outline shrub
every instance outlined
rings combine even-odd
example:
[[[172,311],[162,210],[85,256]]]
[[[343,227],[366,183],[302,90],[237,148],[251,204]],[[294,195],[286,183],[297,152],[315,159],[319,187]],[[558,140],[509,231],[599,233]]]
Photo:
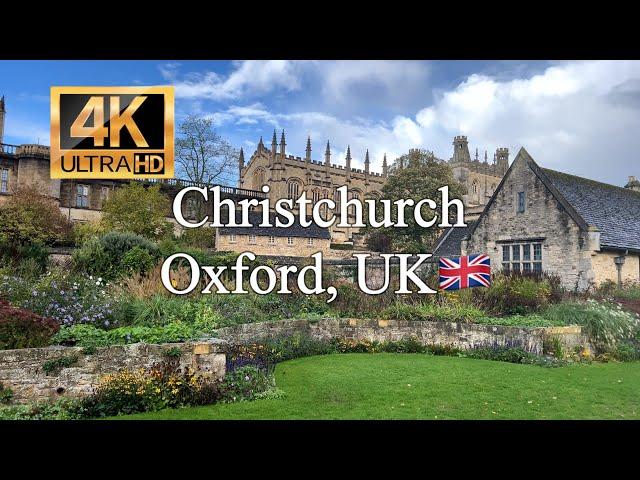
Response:
[[[155,263],[155,257],[150,254],[148,250],[144,249],[139,246],[135,246],[124,254],[121,262],[121,266],[126,272],[133,273],[144,273],[151,269]]]
[[[11,201],[0,204],[0,241],[2,245],[0,256],[10,260],[19,259],[26,251],[22,249],[31,244],[48,245],[67,241],[71,238],[72,224],[66,216],[62,213],[54,200],[46,195],[42,194],[36,187],[19,188],[12,197]]]
[[[187,247],[192,247],[202,249],[210,249],[214,248],[215,233],[215,229],[211,228],[193,228],[189,229],[186,229],[178,239],[180,244]]]
[[[98,222],[83,222],[74,224],[73,229],[73,237],[75,245],[80,246],[92,239],[102,237],[106,232],[105,227],[102,223]]]
[[[164,237],[172,231],[172,225],[166,220],[166,216],[170,209],[170,203],[168,197],[160,191],[160,185],[146,187],[139,182],[131,182],[125,186],[114,190],[103,206],[103,212],[102,223],[109,229],[120,232],[131,232],[154,240]]]
[[[472,322],[486,315],[483,311],[474,306],[461,304],[456,306],[444,304],[443,305],[431,303],[409,304],[397,302],[382,311],[381,316],[385,318],[400,320],[437,321],[462,322]]]
[[[0,350],[9,349],[29,348],[42,347],[48,345],[51,338],[59,329],[58,325],[52,318],[45,318],[29,311],[11,306],[8,302],[0,301]]]
[[[9,404],[11,401],[13,397],[13,392],[10,388],[6,387],[0,382],[0,404]]]
[[[70,367],[76,364],[79,360],[79,356],[75,355],[71,355],[67,356],[63,356],[55,359],[49,360],[44,363],[42,367],[46,375],[57,374],[64,368]]]
[[[561,320],[568,325],[579,325],[583,326],[596,347],[605,351],[612,349],[617,343],[633,339],[640,333],[640,322],[637,315],[623,310],[619,305],[611,304],[600,304],[593,300],[582,303],[578,302],[561,303],[550,307],[542,314],[547,318]]]
[[[244,400],[253,400],[259,397],[269,390],[275,388],[275,385],[273,376],[261,369],[251,365],[247,365],[234,369],[226,374],[221,387],[223,399],[228,402]]]
[[[495,274],[490,288],[477,288],[473,290],[474,301],[482,308],[494,315],[517,314],[524,314],[541,310],[550,304],[552,291],[549,280],[531,275],[503,274]]]
[[[111,232],[101,237],[88,240],[83,246],[75,251],[72,258],[76,269],[87,274],[111,280],[132,272],[138,272],[142,273],[151,268],[160,257],[159,249],[154,243],[141,236],[130,233]],[[139,260],[143,264],[136,264]],[[146,254],[140,253],[145,250]],[[129,252],[135,249],[133,253]]]
[[[89,276],[70,274],[58,270],[54,270],[42,276],[27,290],[28,294],[27,298],[18,302],[20,306],[44,316],[54,318],[60,325],[72,325],[82,323],[94,324],[106,328],[113,326],[117,322],[113,310],[115,300],[107,290],[102,278],[96,278]]]
[[[534,314],[522,315],[516,315],[505,317],[483,317],[474,319],[472,323],[488,325],[498,325],[520,327],[540,327],[563,326],[566,324],[563,320],[556,318],[550,318],[538,313]]]
[[[213,380],[197,371],[188,368],[180,369],[177,361],[169,360],[155,365],[149,370],[140,369],[133,371],[126,369],[104,376],[93,394],[80,401],[72,411],[74,415],[83,418],[91,418],[112,416],[144,412],[176,407],[202,405],[216,402],[221,396],[220,386]]]
[[[640,343],[636,341],[628,341],[630,342],[621,343],[616,346],[613,352],[613,356],[616,360],[624,362],[627,361],[635,361],[640,360]]]
[[[197,323],[173,322],[165,325],[153,327],[137,326],[120,327],[109,330],[105,330],[89,325],[76,325],[68,327],[62,327],[58,333],[50,340],[54,343],[64,345],[75,345],[83,347],[95,347],[136,343],[178,343],[213,335],[211,331],[206,331],[204,327]]]
[[[41,402],[23,405],[16,405],[4,408],[0,408],[0,420],[69,420],[78,418],[73,412],[75,406],[77,401],[69,399],[60,399],[54,402]]]

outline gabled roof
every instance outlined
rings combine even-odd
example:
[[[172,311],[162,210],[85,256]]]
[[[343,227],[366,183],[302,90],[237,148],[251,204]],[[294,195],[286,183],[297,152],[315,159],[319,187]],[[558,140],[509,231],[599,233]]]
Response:
[[[292,226],[286,228],[280,227],[260,227],[259,225],[262,221],[262,214],[259,212],[249,212],[249,221],[254,227],[223,227],[218,229],[219,233],[223,235],[231,235],[229,234],[242,235],[273,236],[278,237],[297,237],[308,238],[331,239],[330,231],[313,223],[308,227],[304,227],[300,224],[298,215],[295,216],[295,220]],[[270,223],[275,226],[276,214],[270,213]],[[241,217],[239,212],[235,215],[239,222]],[[280,216],[280,221],[285,223],[286,219]],[[222,220],[224,223],[226,215],[222,214]]]
[[[578,226],[585,231],[594,226],[600,232],[600,243],[602,248],[640,250],[640,192],[540,167],[522,147],[509,169],[502,179],[482,213],[480,219],[493,203],[516,162],[525,161],[530,169],[534,172]],[[479,221],[469,230],[468,235],[472,235]]]
[[[461,243],[464,238],[472,229],[475,223],[471,221],[467,223],[467,227],[451,227],[445,230],[440,236],[436,242],[433,254],[434,256],[443,257],[457,256],[461,255]]]
[[[584,220],[589,225],[597,227],[600,232],[600,246],[616,249],[623,249],[640,250],[640,192],[548,169],[541,169],[551,182]]]

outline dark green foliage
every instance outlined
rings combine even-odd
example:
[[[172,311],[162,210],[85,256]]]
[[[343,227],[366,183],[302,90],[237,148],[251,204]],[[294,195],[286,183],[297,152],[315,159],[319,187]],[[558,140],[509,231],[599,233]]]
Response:
[[[226,374],[221,386],[222,397],[225,401],[252,400],[256,399],[269,390],[275,387],[273,375],[255,366],[247,365],[238,368]]]
[[[164,354],[165,356],[171,358],[179,358],[182,356],[183,352],[181,348],[179,347],[172,347],[165,351]]]
[[[13,392],[10,388],[6,387],[0,382],[0,404],[9,404],[11,401],[13,397]]]
[[[475,303],[488,312],[495,315],[525,314],[541,310],[550,304],[552,297],[552,286],[548,279],[532,275],[506,274],[501,273],[493,275],[491,288],[479,288],[473,289],[473,298]]]
[[[42,367],[44,372],[48,375],[57,374],[64,368],[70,367],[74,365],[78,362],[79,358],[77,355],[68,355],[70,356],[65,356],[55,359],[49,360],[44,363]]]
[[[135,272],[144,273],[154,265],[160,257],[160,252],[157,245],[144,237],[130,233],[111,232],[101,237],[89,239],[83,246],[74,252],[73,259],[75,268],[82,272],[109,280],[118,278],[126,274],[130,274]]]

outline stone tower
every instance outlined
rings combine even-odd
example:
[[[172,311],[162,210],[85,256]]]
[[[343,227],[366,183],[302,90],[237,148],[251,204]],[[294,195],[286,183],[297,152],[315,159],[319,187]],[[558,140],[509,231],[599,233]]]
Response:
[[[509,155],[509,148],[497,148],[496,153],[496,163],[499,171],[503,174],[508,170],[509,165],[508,161]]]
[[[468,145],[468,140],[466,136],[456,136],[453,141],[454,149],[453,162],[470,162],[471,160]]]
[[[5,99],[4,94],[0,99],[0,144],[4,143],[3,142],[3,138],[4,128],[6,109],[5,108]],[[2,148],[0,145],[0,150],[1,152]]]

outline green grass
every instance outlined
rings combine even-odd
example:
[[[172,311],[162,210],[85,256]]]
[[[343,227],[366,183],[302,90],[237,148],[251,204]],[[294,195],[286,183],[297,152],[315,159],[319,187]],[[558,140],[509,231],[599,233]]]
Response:
[[[161,411],[118,418],[141,419],[627,419],[640,418],[640,362],[565,366],[557,369],[465,358],[432,356],[423,354],[384,354],[340,354],[302,358],[281,363],[276,370],[277,386],[285,392],[282,398]]]

